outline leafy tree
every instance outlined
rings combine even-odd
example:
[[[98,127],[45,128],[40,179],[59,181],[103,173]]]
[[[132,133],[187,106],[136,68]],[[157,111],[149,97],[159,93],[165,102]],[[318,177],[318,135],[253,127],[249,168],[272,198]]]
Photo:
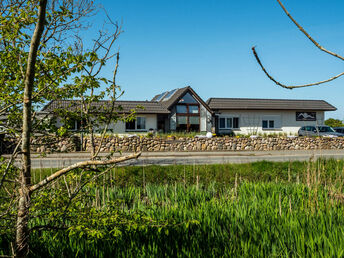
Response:
[[[342,121],[338,119],[330,118],[326,120],[325,121],[325,125],[333,127],[343,127],[344,125]]]
[[[51,100],[65,98],[81,98],[83,103],[83,113],[86,117],[88,129],[92,132],[94,111],[90,103],[98,101],[107,95],[112,101],[110,110],[104,117],[104,122],[108,123],[122,119],[114,110],[119,88],[115,81],[119,57],[118,53],[112,53],[113,45],[120,33],[120,28],[116,23],[111,23],[113,30],[109,33],[99,32],[99,36],[91,49],[84,49],[79,32],[88,28],[87,18],[95,13],[97,9],[93,1],[61,0],[5,0],[0,2],[0,81],[2,88],[0,95],[0,115],[6,115],[7,121],[1,125],[16,136],[20,135],[20,140],[15,147],[12,157],[2,165],[2,174],[0,178],[0,193],[12,193],[3,198],[7,200],[7,206],[2,208],[0,217],[4,217],[12,211],[12,206],[17,207],[16,240],[14,251],[16,256],[21,257],[27,256],[28,252],[30,209],[34,205],[32,195],[39,195],[41,189],[60,177],[76,169],[92,169],[97,171],[96,166],[112,166],[120,162],[138,157],[140,153],[124,157],[102,160],[96,159],[100,149],[92,151],[90,161],[80,162],[60,170],[43,180],[33,184],[31,180],[31,136],[39,128],[44,131],[44,119],[37,119],[37,112],[44,103]],[[113,78],[109,79],[100,76],[101,69],[112,57],[117,60]],[[12,166],[17,155],[21,155],[21,167],[18,180]],[[109,87],[98,94],[93,93],[103,83]]]

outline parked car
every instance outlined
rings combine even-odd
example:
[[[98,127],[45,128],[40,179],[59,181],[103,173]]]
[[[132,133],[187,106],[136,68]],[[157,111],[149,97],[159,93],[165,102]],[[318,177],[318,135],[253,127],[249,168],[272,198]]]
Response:
[[[335,127],[333,128],[336,132],[344,134],[344,127]]]
[[[298,134],[300,136],[314,136],[333,137],[339,137],[344,136],[344,133],[336,132],[332,127],[328,126],[304,126],[299,129]]]

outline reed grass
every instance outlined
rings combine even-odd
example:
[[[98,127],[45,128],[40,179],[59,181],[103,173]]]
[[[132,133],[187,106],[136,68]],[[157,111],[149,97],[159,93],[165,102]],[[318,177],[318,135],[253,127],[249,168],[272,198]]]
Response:
[[[85,187],[70,206],[67,188],[71,192],[77,185],[80,176],[77,171],[41,192],[46,197],[37,201],[32,211],[31,227],[42,225],[65,226],[68,230],[34,230],[30,237],[31,256],[40,257],[183,257],[239,257],[342,257],[344,253],[344,197],[343,188],[344,162],[340,160],[319,160],[307,162],[287,162],[283,163],[261,162],[246,164],[175,166],[119,167]],[[0,254],[5,254],[14,236],[0,233]],[[51,173],[50,170],[36,170],[36,179],[43,178]],[[67,216],[61,215],[68,203]]]

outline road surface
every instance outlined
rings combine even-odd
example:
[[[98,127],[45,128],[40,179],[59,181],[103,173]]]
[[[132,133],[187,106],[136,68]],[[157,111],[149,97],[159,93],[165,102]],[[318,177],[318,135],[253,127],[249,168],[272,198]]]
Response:
[[[246,163],[265,160],[268,161],[302,161],[309,160],[313,155],[315,159],[322,157],[323,158],[344,159],[344,150],[334,150],[300,151],[293,150],[289,151],[237,151],[215,152],[144,152],[139,159],[127,161],[120,165],[149,165],[153,164],[160,165],[183,164],[212,164],[235,163]],[[50,154],[45,157],[41,157],[37,154],[32,155],[32,168],[61,168],[73,164],[77,162],[84,161],[89,159],[89,153],[77,152],[79,153],[66,153]],[[19,166],[19,159],[14,163]],[[102,156],[103,157],[109,154],[103,153]],[[126,156],[126,153],[121,154]]]

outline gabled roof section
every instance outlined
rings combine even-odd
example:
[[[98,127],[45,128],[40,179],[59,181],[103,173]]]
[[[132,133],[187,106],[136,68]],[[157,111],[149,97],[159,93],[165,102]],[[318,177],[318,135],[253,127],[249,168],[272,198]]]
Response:
[[[133,110],[136,110],[136,113],[141,114],[169,114],[170,111],[157,102],[151,101],[115,101],[115,111],[121,113],[129,113]],[[46,112],[53,112],[58,109],[65,109],[69,111],[76,111],[81,110],[82,101],[78,100],[54,100],[47,104],[42,110]],[[96,111],[99,112],[107,111],[110,107],[111,101],[105,100],[100,101],[91,103],[91,108]],[[138,108],[138,106],[142,107],[144,108]]]
[[[189,92],[194,96],[196,100],[200,103],[211,113],[213,113],[213,112],[210,108],[189,85],[187,87],[175,89],[166,93],[167,92],[161,93],[164,94],[162,99],[160,99],[159,103],[168,109],[172,108],[185,94]],[[161,95],[162,94],[157,94],[151,101],[158,100]]]
[[[327,102],[323,100],[303,100],[281,99],[259,99],[237,98],[211,98],[207,100],[207,103],[212,110],[226,109],[229,110],[285,110],[324,111],[334,111],[338,109]]]

